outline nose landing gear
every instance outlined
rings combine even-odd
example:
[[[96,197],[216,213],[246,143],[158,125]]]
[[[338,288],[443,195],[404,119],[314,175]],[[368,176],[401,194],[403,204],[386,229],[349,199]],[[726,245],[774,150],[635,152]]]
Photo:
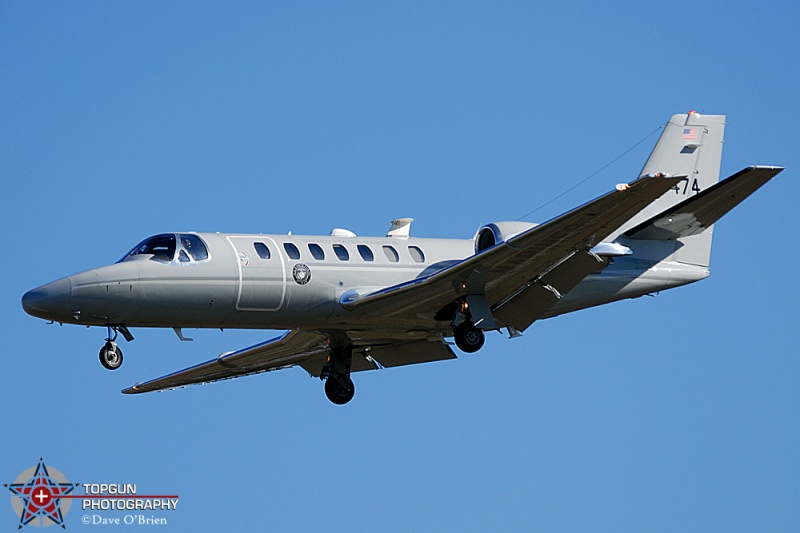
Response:
[[[115,370],[120,367],[123,361],[123,355],[121,350],[114,341],[109,339],[99,352],[99,358],[102,365],[109,370]]]
[[[125,326],[107,326],[108,330],[108,336],[105,344],[101,349],[99,353],[99,360],[103,367],[109,370],[116,370],[122,365],[123,359],[122,351],[115,341],[119,333],[122,333],[123,337],[129,342],[133,340],[133,336]]]

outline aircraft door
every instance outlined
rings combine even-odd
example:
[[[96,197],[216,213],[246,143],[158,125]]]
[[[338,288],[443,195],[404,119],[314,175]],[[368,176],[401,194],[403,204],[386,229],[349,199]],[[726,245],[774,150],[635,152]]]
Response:
[[[236,302],[236,309],[240,311],[277,311],[284,305],[286,298],[285,266],[280,248],[274,240],[265,236],[251,237],[242,237],[232,236],[227,238],[234,250],[237,260],[237,267],[239,279],[239,287]]]

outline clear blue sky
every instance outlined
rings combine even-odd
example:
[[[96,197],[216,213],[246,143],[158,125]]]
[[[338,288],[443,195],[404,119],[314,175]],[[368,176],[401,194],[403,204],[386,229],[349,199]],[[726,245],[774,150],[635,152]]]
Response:
[[[0,260],[3,346],[0,482],[8,483],[42,457],[74,482],[137,483],[140,492],[178,493],[182,502],[162,531],[334,530],[795,531],[800,527],[800,355],[798,351],[797,221],[799,7],[790,2],[547,3],[335,2],[296,3],[30,2],[0,2],[0,219],[5,230]],[[139,240],[153,233],[180,230],[326,234],[334,226],[365,234],[384,234],[393,218],[412,215],[417,237],[470,237],[482,223],[517,218],[553,198],[617,157],[676,113],[691,110],[728,114],[723,176],[752,164],[775,164],[789,168],[716,226],[711,277],[693,286],[536,323],[520,340],[492,334],[481,352],[449,362],[358,374],[356,399],[344,409],[327,403],[320,384],[299,369],[132,398],[118,392],[130,385],[271,337],[275,332],[187,331],[195,342],[182,344],[170,330],[135,330],[121,370],[110,374],[96,360],[105,330],[46,324],[24,314],[18,302],[24,291],[59,277],[115,261]],[[529,218],[545,220],[635,178],[657,137],[653,136],[611,167]],[[0,528],[15,529],[18,519],[8,503],[0,505]],[[67,530],[86,530],[75,507],[67,517]]]

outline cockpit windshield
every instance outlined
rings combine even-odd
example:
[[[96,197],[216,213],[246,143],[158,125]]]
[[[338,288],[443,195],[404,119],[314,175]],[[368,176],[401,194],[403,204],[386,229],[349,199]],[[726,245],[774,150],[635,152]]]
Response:
[[[208,260],[208,250],[205,244],[196,234],[160,234],[148,238],[141,242],[122,258],[119,262],[125,261],[139,256],[148,255],[152,260],[164,263],[170,263],[174,261],[181,263],[189,263]]]

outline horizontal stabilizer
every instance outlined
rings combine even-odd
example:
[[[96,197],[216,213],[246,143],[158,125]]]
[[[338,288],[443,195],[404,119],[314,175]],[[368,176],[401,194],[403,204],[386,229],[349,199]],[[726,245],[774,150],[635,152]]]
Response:
[[[625,233],[626,237],[637,239],[660,240],[672,240],[698,234],[703,232],[768,181],[784,169],[780,167],[764,167],[755,166],[746,168],[690,198],[636,226]]]

